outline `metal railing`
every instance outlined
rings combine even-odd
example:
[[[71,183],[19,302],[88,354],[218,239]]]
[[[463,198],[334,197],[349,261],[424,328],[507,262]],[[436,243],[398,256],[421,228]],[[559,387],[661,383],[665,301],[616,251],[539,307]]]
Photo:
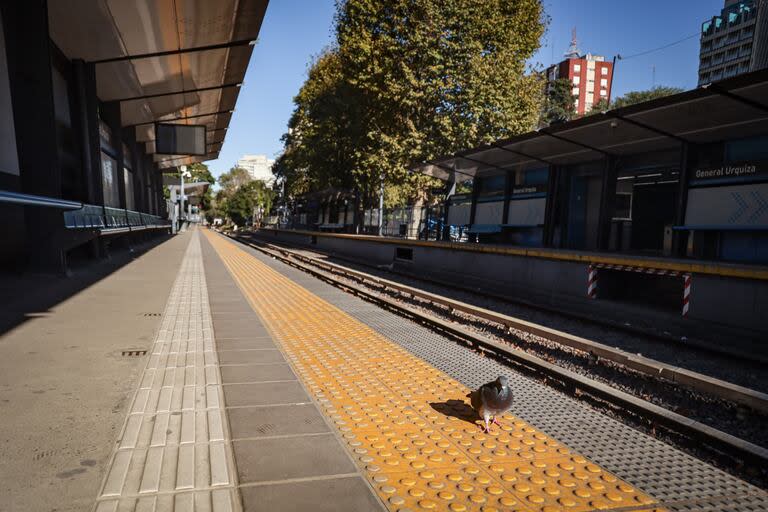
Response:
[[[151,228],[161,228],[170,226],[170,220],[157,216],[125,209],[84,204],[77,210],[64,212],[65,226],[70,229],[95,229],[117,231],[141,230]]]
[[[125,209],[86,204],[80,202],[42,196],[0,190],[0,203],[7,203],[16,205],[45,207],[65,210],[63,214],[64,227],[68,229],[96,229],[104,231],[129,231],[170,227],[170,221],[159,216]]]
[[[34,195],[0,190],[0,202],[22,205],[48,207],[69,210],[77,209],[81,207],[82,203],[43,196]]]

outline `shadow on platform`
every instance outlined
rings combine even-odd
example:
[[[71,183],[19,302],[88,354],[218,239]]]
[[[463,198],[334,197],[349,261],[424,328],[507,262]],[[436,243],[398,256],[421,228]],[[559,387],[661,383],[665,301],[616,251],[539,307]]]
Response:
[[[429,404],[435,411],[446,416],[453,417],[474,425],[476,420],[480,418],[472,407],[461,400],[455,399],[450,399],[444,402],[433,402]]]
[[[27,273],[0,273],[0,302],[3,306],[0,316],[0,336],[29,320],[49,315],[53,307],[95,284],[141,256],[157,248],[174,237],[163,234],[133,245],[130,249],[126,247],[112,250],[109,257],[97,260],[84,258],[77,258],[70,260],[70,276]]]

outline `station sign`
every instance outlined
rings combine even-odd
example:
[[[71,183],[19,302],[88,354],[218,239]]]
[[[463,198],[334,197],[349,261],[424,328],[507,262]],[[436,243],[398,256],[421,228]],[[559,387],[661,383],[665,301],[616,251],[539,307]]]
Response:
[[[744,162],[705,167],[695,169],[691,175],[690,180],[690,185],[712,185],[720,183],[751,182],[768,180],[768,161],[760,161],[756,162]]]
[[[536,185],[519,185],[513,186],[512,191],[513,198],[515,196],[535,197],[538,196],[545,195],[547,191],[547,184],[538,184]]]

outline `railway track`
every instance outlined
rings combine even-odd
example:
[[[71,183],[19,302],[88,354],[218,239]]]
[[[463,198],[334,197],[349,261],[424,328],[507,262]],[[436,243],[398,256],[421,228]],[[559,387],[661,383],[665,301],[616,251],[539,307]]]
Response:
[[[494,324],[511,333],[522,332],[548,341],[599,364],[603,364],[715,398],[755,412],[763,420],[768,409],[768,395],[740,386],[657,361],[550,328],[432,293],[307,255],[295,250],[239,236],[233,238],[259,251],[396,313],[411,319],[487,355],[498,359],[557,388],[657,435],[665,435],[677,444],[694,451],[700,457],[715,461],[721,467],[765,487],[767,475],[764,468],[768,467],[768,449],[630,393],[558,365],[542,357],[466,326],[473,319]]]

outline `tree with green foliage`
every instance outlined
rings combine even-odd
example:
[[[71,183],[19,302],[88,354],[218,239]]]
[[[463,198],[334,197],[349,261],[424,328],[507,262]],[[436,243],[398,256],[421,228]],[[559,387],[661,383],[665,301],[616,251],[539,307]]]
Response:
[[[284,142],[285,150],[275,166],[275,173],[285,178],[288,193],[300,193],[334,186],[357,189],[366,204],[375,204],[382,177],[386,182],[388,206],[414,200],[432,179],[406,172],[412,164],[532,129],[537,121],[543,95],[542,76],[527,72],[527,61],[537,49],[544,27],[541,0],[390,0],[384,3],[367,0],[346,0],[337,2],[336,44],[315,60],[304,85],[294,100],[296,105]]]
[[[354,184],[353,174],[354,164],[351,158],[353,151],[353,138],[359,136],[361,128],[358,124],[359,117],[355,113],[356,102],[350,89],[342,79],[340,61],[337,51],[327,50],[316,57],[310,68],[307,79],[294,99],[296,107],[289,121],[288,132],[283,136],[284,152],[277,158],[272,170],[275,175],[285,180],[287,192],[293,195],[328,188],[352,188]]]
[[[601,98],[598,102],[593,104],[591,108],[586,115],[592,115],[606,112],[611,108],[607,99],[608,98]]]
[[[620,108],[639,103],[683,92],[683,89],[677,87],[661,86],[657,86],[648,90],[642,91],[637,91],[629,92],[613,101],[610,108]]]
[[[548,83],[542,116],[542,124],[546,125],[568,121],[572,119],[576,116],[575,101],[572,91],[573,86],[570,80],[565,78],[560,78]]]
[[[220,175],[218,180],[219,184],[226,193],[227,195],[231,195],[241,186],[251,181],[251,177],[247,170],[239,167],[233,167],[227,172]]]
[[[369,0],[347,0],[339,4],[336,21],[336,35],[344,80],[354,89],[364,130],[354,152],[356,178],[372,196],[376,196],[381,176],[401,189],[400,197],[390,197],[390,203],[402,203],[413,198],[426,183],[425,177],[406,172],[411,164],[526,131],[534,127],[541,100],[541,81],[537,74],[526,74],[526,62],[536,50],[544,30],[543,9],[539,0],[395,0],[375,3]]]
[[[260,211],[269,214],[275,194],[262,180],[252,180],[239,186],[225,202],[225,211],[228,217],[235,223],[242,226],[248,224],[252,221],[254,214]]]

